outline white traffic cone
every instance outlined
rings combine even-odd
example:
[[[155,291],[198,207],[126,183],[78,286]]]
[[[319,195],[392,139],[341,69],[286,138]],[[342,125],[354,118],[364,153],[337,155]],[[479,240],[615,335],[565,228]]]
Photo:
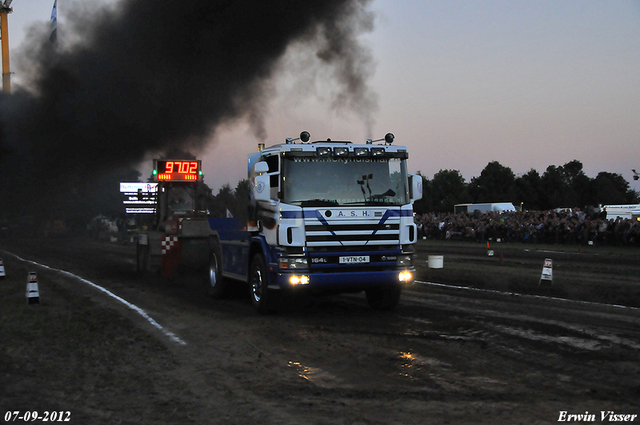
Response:
[[[488,240],[487,243],[487,255],[490,256],[494,256],[494,252],[491,248],[490,250],[490,244]]]
[[[26,290],[27,304],[39,304],[39,292],[38,287],[37,276],[36,272],[29,272]]]
[[[552,273],[552,259],[551,259],[546,258],[544,263],[540,280],[539,282],[539,286],[551,286],[553,278]]]
[[[0,279],[4,279],[6,277],[5,270],[2,258],[0,258]]]

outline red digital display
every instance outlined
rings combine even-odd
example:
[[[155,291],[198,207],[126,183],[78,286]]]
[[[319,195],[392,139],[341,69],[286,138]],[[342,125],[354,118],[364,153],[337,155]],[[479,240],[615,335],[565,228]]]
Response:
[[[202,179],[201,160],[155,160],[154,175],[154,179],[157,181],[197,181]]]

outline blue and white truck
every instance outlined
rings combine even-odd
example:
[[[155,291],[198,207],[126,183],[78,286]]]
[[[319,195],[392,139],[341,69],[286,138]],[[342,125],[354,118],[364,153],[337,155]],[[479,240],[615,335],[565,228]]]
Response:
[[[413,282],[414,245],[418,236],[413,217],[413,202],[422,197],[422,179],[407,172],[407,147],[393,145],[394,137],[390,132],[382,139],[361,144],[330,140],[311,142],[309,132],[302,132],[300,137],[266,148],[262,144],[258,151],[249,155],[248,169],[250,192],[248,221],[245,228],[237,219],[208,219],[211,230],[208,285],[211,296],[220,297],[234,280],[248,283],[252,303],[261,314],[273,310],[275,300],[285,293],[294,295],[301,292],[315,294],[358,292],[365,291],[368,302],[374,309],[391,309],[398,304],[403,287]]]

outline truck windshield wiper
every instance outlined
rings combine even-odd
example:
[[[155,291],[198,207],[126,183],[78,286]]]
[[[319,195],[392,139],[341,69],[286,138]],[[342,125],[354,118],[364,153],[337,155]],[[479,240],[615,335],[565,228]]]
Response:
[[[342,205],[361,205],[372,206],[370,205],[377,206],[394,206],[399,205],[398,203],[394,202],[382,202],[370,200],[365,200],[367,201],[361,201],[345,203],[341,204]]]
[[[294,201],[291,203],[295,203],[300,202],[301,207],[310,206],[331,206],[338,205],[338,204],[337,200],[317,199],[314,199],[310,200]]]

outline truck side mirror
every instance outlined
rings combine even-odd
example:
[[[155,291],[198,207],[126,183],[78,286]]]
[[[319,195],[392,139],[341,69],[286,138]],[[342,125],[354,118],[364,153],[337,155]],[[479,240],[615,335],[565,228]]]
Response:
[[[267,173],[268,171],[268,164],[264,161],[259,161],[261,162],[257,162],[254,167],[254,171],[257,175],[260,174]]]
[[[268,170],[268,163],[262,161],[255,164],[254,169],[256,175],[255,176],[252,189],[254,197],[257,201],[270,201],[270,176],[267,174]]]
[[[409,180],[411,191],[410,196],[411,194],[411,202],[413,202],[422,199],[423,193],[422,176],[419,175],[409,174]]]

